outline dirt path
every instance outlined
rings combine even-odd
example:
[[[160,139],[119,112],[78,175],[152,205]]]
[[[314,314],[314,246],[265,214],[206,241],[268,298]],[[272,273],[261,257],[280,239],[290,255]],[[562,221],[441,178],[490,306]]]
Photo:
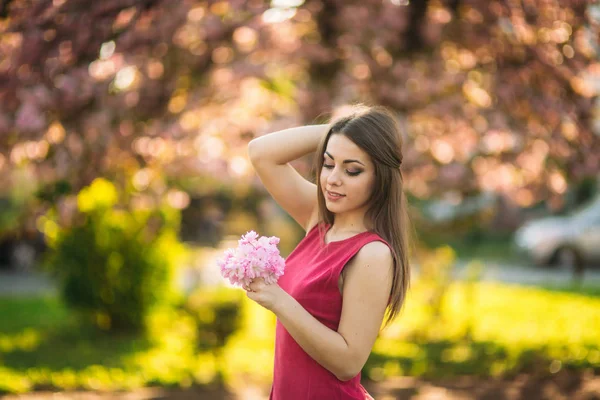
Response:
[[[378,400],[408,399],[413,400],[473,400],[477,399],[492,400],[600,400],[600,375],[594,375],[593,371],[577,372],[562,371],[551,376],[520,375],[512,379],[484,379],[473,377],[464,377],[431,381],[407,377],[392,378],[374,385],[365,385],[373,396]]]

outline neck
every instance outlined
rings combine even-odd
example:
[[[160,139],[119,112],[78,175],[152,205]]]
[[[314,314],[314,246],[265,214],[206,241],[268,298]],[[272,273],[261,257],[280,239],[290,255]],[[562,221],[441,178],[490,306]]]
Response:
[[[341,215],[337,215],[334,217],[334,221],[331,228],[332,233],[347,232],[361,232],[369,229],[364,222],[363,217],[359,218],[353,217],[346,217]]]

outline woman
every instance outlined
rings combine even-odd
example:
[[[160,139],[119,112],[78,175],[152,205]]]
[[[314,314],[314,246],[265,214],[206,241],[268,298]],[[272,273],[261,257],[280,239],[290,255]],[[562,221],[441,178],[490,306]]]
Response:
[[[409,286],[410,270],[407,255],[407,207],[400,168],[402,160],[402,142],[399,128],[392,114],[384,107],[355,106],[351,114],[334,120],[331,124],[286,129],[257,138],[250,142],[248,150],[252,164],[270,194],[308,233],[287,257],[285,273],[276,284],[268,285],[260,279],[255,280],[246,288],[248,297],[277,315],[274,372],[270,400],[305,400],[368,399],[372,398],[360,384],[361,371],[372,349],[387,310],[386,325],[399,313]],[[305,179],[287,163],[316,150],[316,185]]]

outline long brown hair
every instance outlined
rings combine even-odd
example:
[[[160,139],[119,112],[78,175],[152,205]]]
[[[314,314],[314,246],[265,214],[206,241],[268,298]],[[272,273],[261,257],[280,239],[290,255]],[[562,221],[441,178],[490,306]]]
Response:
[[[319,220],[332,226],[335,215],[327,209],[321,186],[320,177],[323,166],[324,153],[331,135],[340,134],[345,136],[369,155],[375,167],[375,181],[371,195],[368,201],[369,207],[365,215],[365,221],[370,231],[377,234],[389,243],[394,260],[394,276],[387,310],[386,327],[401,311],[410,284],[409,243],[409,232],[412,233],[408,213],[407,199],[403,191],[403,179],[400,167],[402,162],[402,139],[400,127],[394,115],[384,106],[368,106],[359,104],[353,106],[351,114],[334,119],[327,134],[318,146],[314,166],[316,177],[319,214]],[[324,244],[325,228],[319,223],[319,233]]]

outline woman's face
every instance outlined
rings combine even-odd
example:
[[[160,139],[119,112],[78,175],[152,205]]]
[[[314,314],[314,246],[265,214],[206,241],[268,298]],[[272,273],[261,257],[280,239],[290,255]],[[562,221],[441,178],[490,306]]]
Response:
[[[365,207],[370,196],[375,179],[375,170],[368,154],[342,134],[333,134],[329,139],[325,152],[320,178],[321,189],[324,196],[328,210],[334,213],[339,213],[357,210]],[[330,191],[344,195],[340,197],[331,197]]]

